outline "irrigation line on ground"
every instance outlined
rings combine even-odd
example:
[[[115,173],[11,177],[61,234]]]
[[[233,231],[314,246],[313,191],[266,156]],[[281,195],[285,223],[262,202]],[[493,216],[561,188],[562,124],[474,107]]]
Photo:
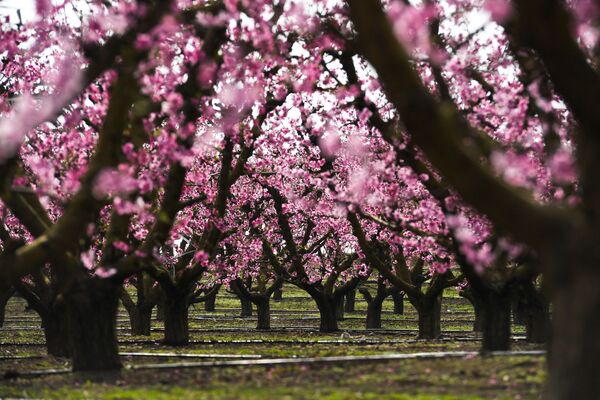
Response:
[[[473,351],[455,351],[453,352],[431,352],[361,356],[304,357],[292,358],[269,358],[250,360],[210,361],[200,362],[125,365],[125,370],[172,369],[202,369],[236,367],[271,366],[285,365],[328,364],[358,362],[375,362],[418,359],[432,359],[478,357],[481,353]],[[4,380],[20,378],[31,378],[48,375],[72,373],[71,369],[52,369],[26,372],[8,371],[3,376]],[[512,351],[488,353],[484,356],[541,356],[546,354],[545,350],[535,350],[533,351]]]
[[[366,338],[346,339],[297,340],[275,339],[255,339],[223,340],[217,339],[195,340],[190,340],[188,345],[236,345],[259,344],[277,344],[300,345],[319,345],[323,344],[332,345],[373,345],[396,344],[427,343],[460,341],[461,342],[474,342],[481,341],[481,338],[473,336],[469,337],[453,336],[455,337],[447,336],[435,340],[413,339],[370,339]],[[161,340],[141,340],[118,340],[119,345],[145,345],[143,344],[162,345]],[[37,346],[45,346],[44,342],[0,342],[0,346],[12,346],[16,347]],[[512,336],[510,340],[517,341],[523,341],[527,338],[523,336]]]

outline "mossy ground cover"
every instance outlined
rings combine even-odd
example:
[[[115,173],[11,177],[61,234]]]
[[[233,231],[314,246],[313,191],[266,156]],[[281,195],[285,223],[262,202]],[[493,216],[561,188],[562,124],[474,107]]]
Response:
[[[512,357],[481,357],[308,365],[212,368],[208,369],[124,370],[118,376],[68,374],[0,381],[0,397],[77,399],[81,398],[130,399],[343,399],[477,399],[482,398],[531,399],[540,398],[545,372],[544,358],[537,356],[516,356]],[[384,303],[383,328],[410,330],[403,333],[387,331],[367,331],[363,329],[366,304],[357,296],[356,312],[346,314],[347,319],[340,321],[340,332],[325,334],[317,332],[318,316],[314,302],[300,290],[285,286],[283,302],[272,302],[272,332],[255,331],[256,317],[239,318],[239,300],[222,290],[217,300],[217,312],[206,313],[201,304],[191,309],[192,341],[200,342],[179,349],[161,345],[162,332],[156,329],[150,337],[132,337],[128,331],[129,325],[125,311],[120,310],[118,321],[121,352],[149,352],[203,354],[259,355],[265,358],[378,355],[382,354],[442,351],[476,351],[479,347],[478,335],[472,333],[473,312],[471,306],[453,291],[446,291],[442,314],[442,328],[446,334],[442,340],[432,341],[414,340],[417,314],[406,300],[404,315],[394,315],[392,299]],[[7,310],[5,328],[0,330],[0,357],[37,357],[21,359],[0,359],[0,372],[14,371],[21,372],[54,368],[69,368],[69,361],[45,356],[43,332],[39,327],[39,318],[31,311],[25,313],[22,299],[12,299]],[[182,362],[177,358],[123,356],[123,363],[128,366],[149,363],[167,363]],[[540,349],[516,339],[512,344],[515,350]],[[521,335],[524,328],[515,325],[512,334]],[[154,321],[153,326],[160,329],[162,323]],[[258,339],[265,343],[248,343]],[[276,330],[280,326],[291,330]]]

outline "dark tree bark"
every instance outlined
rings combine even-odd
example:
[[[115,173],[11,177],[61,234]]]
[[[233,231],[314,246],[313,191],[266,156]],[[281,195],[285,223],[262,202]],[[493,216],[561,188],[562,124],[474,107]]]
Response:
[[[493,351],[505,351],[510,350],[511,316],[511,301],[509,291],[505,289],[498,292],[490,290],[482,296],[483,316],[483,333],[482,352]]]
[[[400,292],[397,292],[392,294],[392,295],[394,306],[393,310],[394,314],[399,315],[403,315],[404,313],[404,293]]]
[[[533,281],[526,281],[523,286],[523,292],[525,300],[525,315],[526,337],[527,342],[540,344],[548,342],[550,328],[549,304],[541,290],[536,288]]]
[[[151,332],[151,323],[153,306],[148,304],[137,304],[130,314],[129,314],[131,326],[131,334],[135,336],[150,336]]]
[[[252,302],[247,298],[243,296],[238,295],[239,299],[240,299],[241,309],[240,316],[243,317],[248,317],[252,316],[253,312]]]
[[[216,290],[208,296],[204,302],[204,308],[206,312],[214,312],[216,308],[216,300],[218,292],[218,290]]]
[[[106,279],[92,278],[86,276],[80,278],[74,282],[65,294],[65,308],[67,319],[69,351],[74,371],[90,371],[113,370],[121,368],[118,351],[118,345],[115,329],[120,287]]]
[[[283,289],[284,288],[280,287],[276,289],[273,294],[273,300],[278,302],[282,300],[283,298]]]
[[[513,323],[516,325],[526,325],[527,321],[528,305],[528,299],[524,298],[524,293],[520,290],[515,290],[511,303],[511,306],[513,318]]]
[[[418,339],[438,339],[441,335],[441,308],[442,294],[434,297],[428,296],[424,296],[416,301],[413,302],[418,314]]]
[[[355,312],[355,306],[356,290],[352,290],[347,293],[345,297],[345,312]]]
[[[484,311],[481,300],[476,297],[472,289],[467,287],[459,291],[460,296],[466,299],[470,302],[474,309],[475,318],[473,325],[473,332],[483,332],[483,315]]]
[[[376,296],[372,301],[368,303],[367,311],[366,324],[366,329],[381,329],[381,317],[382,311],[383,299],[378,299]]]
[[[16,290],[12,287],[10,287],[5,290],[3,290],[0,294],[0,327],[4,327],[5,317],[5,312],[7,304],[10,299],[14,294]]]
[[[263,296],[255,299],[254,304],[256,305],[258,318],[257,323],[257,329],[262,330],[270,330],[270,301],[269,297]]]
[[[188,294],[184,292],[178,293],[166,296],[164,306],[164,326],[165,330],[163,343],[172,346],[181,346],[189,344],[189,322],[188,318],[189,314]]]
[[[165,305],[165,297],[163,293],[160,298],[157,304],[156,321],[163,322],[164,320],[165,308],[164,303]]]
[[[344,296],[342,296],[337,299],[335,304],[336,308],[336,317],[338,321],[343,321],[344,319]]]
[[[337,303],[333,297],[334,296],[321,295],[316,298],[314,298],[320,313],[320,326],[319,328],[320,332],[334,332],[339,330],[338,326],[337,311]]]
[[[47,310],[42,317],[42,325],[46,342],[47,354],[57,357],[69,357],[69,348],[68,337],[69,333],[67,324],[67,320],[65,315],[64,310]]]
[[[587,399],[598,398],[598,355],[600,355],[600,340],[598,340],[600,307],[600,273],[596,267],[590,267],[586,269],[580,269],[578,274],[571,275],[560,287],[554,288],[551,338],[550,343],[549,363],[550,379],[547,391],[547,397],[552,400],[557,399],[563,400],[570,399]],[[579,322],[574,324],[574,318]]]

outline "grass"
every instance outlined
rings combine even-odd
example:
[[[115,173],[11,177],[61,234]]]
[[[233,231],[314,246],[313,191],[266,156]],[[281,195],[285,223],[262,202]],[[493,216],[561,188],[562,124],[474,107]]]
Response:
[[[306,365],[209,369],[125,370],[116,376],[68,374],[0,382],[0,397],[74,399],[334,399],[418,399],[422,400],[479,399],[535,399],[540,397],[545,376],[544,357],[482,357],[454,359],[388,361],[376,363],[348,363],[329,365]],[[217,299],[217,313],[205,313],[201,304],[191,311],[191,327],[203,329],[190,335],[193,340],[220,340],[224,343],[190,345],[183,348],[170,348],[157,343],[133,343],[134,340],[160,340],[163,332],[155,331],[151,337],[131,337],[128,332],[129,324],[125,311],[121,309],[118,321],[122,352],[172,352],[214,354],[258,354],[268,358],[367,355],[437,351],[476,351],[480,345],[475,334],[470,333],[474,316],[471,306],[454,291],[447,291],[442,314],[442,328],[444,332],[460,331],[472,341],[455,341],[450,334],[444,341],[414,341],[414,333],[404,334],[363,330],[366,303],[357,297],[357,312],[345,314],[349,319],[339,322],[342,330],[361,330],[350,335],[340,332],[324,334],[315,330],[262,332],[255,330],[256,317],[239,318],[239,300],[223,291]],[[283,302],[272,302],[272,326],[318,327],[315,303],[299,289],[285,286]],[[23,311],[24,305],[22,299],[12,299],[7,310],[6,327],[37,327],[30,330],[0,330],[0,343],[45,343],[36,313]],[[69,367],[68,361],[51,357],[0,361],[0,371],[22,371]],[[416,329],[416,313],[406,300],[404,316],[391,314],[393,304],[390,298],[384,304],[383,327],[389,329]],[[0,355],[36,356],[46,354],[43,346],[5,346],[0,346]],[[181,359],[123,357],[124,364],[181,362]],[[378,344],[327,344],[314,342],[342,338],[349,340],[364,339],[379,340]],[[284,341],[286,343],[226,343],[233,341],[258,339]],[[517,340],[512,346],[516,351],[540,348]],[[513,327],[513,334],[523,333],[523,327]],[[240,331],[219,331],[223,328],[236,328]],[[153,326],[160,327],[161,323],[154,321]]]

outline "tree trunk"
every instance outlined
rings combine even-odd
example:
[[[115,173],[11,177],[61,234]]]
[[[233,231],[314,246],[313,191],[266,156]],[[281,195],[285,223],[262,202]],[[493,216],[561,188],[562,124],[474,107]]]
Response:
[[[118,351],[118,344],[115,329],[120,287],[106,279],[85,276],[77,279],[65,294],[65,309],[67,317],[69,352],[72,359],[72,367],[74,371],[90,371],[113,370],[121,368]]]
[[[483,307],[476,301],[473,305],[474,309],[475,317],[473,325],[473,331],[476,332],[481,332],[483,331],[484,311]]]
[[[273,293],[273,300],[276,301],[281,301],[283,297],[282,298],[283,293],[282,286],[278,287],[280,288],[275,289],[275,290]]]
[[[205,301],[204,302],[204,310],[207,312],[215,312],[216,306],[215,308],[216,303],[216,299],[217,297],[218,291],[215,291],[214,293],[207,297]]]
[[[258,319],[257,324],[257,330],[270,330],[270,299],[267,297],[265,298],[258,299],[255,303],[257,310]]]
[[[547,342],[550,329],[549,304],[542,292],[537,289],[533,281],[528,281],[524,283],[522,290],[525,316],[526,338],[527,342],[540,344]]]
[[[56,312],[48,310],[42,318],[42,323],[46,344],[47,354],[57,357],[69,357],[68,328],[66,319],[63,311]]]
[[[598,359],[600,361],[600,340],[598,340],[600,328],[600,272],[596,265],[586,268],[580,268],[567,276],[557,285],[553,287],[553,304],[552,335],[550,339],[549,368],[549,381],[546,394],[547,400],[596,399],[600,396]],[[571,263],[576,264],[576,259],[572,259]]]
[[[547,342],[550,330],[550,323],[548,307],[543,305],[540,307],[531,307],[528,312],[526,324],[526,340],[530,343],[542,344]]]
[[[243,317],[248,317],[252,316],[253,307],[252,306],[252,302],[248,299],[243,296],[239,295],[238,295],[241,305],[241,311],[240,316]]]
[[[164,304],[165,302],[164,298],[164,294],[162,294],[160,299],[157,303],[156,308],[157,306],[156,319],[157,321],[162,322],[164,321],[165,315],[165,308]]]
[[[150,336],[151,330],[151,326],[152,312],[153,306],[148,304],[137,304],[133,310],[130,315],[131,331],[131,335],[136,336]]]
[[[189,305],[187,299],[188,297],[186,292],[169,295],[166,295],[164,306],[164,338],[163,342],[165,345],[176,346],[181,346],[189,344],[189,323],[188,319],[189,311]]]
[[[397,292],[392,294],[392,296],[394,304],[394,311],[393,309],[394,314],[401,315],[405,314],[404,313],[404,293],[400,292]]]
[[[373,300],[368,303],[367,311],[366,324],[366,329],[381,329],[381,318],[383,299],[374,298]]]
[[[511,305],[513,318],[513,323],[516,325],[526,325],[527,319],[528,299],[524,298],[525,294],[523,293],[522,289],[518,289],[512,297]]]
[[[7,304],[10,299],[14,294],[15,292],[14,288],[11,287],[1,292],[0,297],[0,327],[4,327],[5,317],[5,312]]]
[[[336,303],[334,299],[327,296],[323,296],[318,299],[315,299],[320,313],[320,332],[333,332],[338,331],[338,322],[336,308]]]
[[[511,311],[511,300],[507,289],[500,292],[489,290],[484,296],[482,300],[483,312],[483,332],[482,351],[506,351],[510,349]]]
[[[441,335],[441,302],[442,298],[441,294],[433,298],[426,297],[422,299],[417,303],[418,323],[418,327],[419,331],[418,336],[419,339],[438,339]]]
[[[355,312],[355,308],[356,290],[351,290],[353,291],[348,292],[345,297],[345,312]]]
[[[335,301],[336,315],[337,320],[339,321],[343,321],[344,319],[344,296],[341,296],[340,298]]]

